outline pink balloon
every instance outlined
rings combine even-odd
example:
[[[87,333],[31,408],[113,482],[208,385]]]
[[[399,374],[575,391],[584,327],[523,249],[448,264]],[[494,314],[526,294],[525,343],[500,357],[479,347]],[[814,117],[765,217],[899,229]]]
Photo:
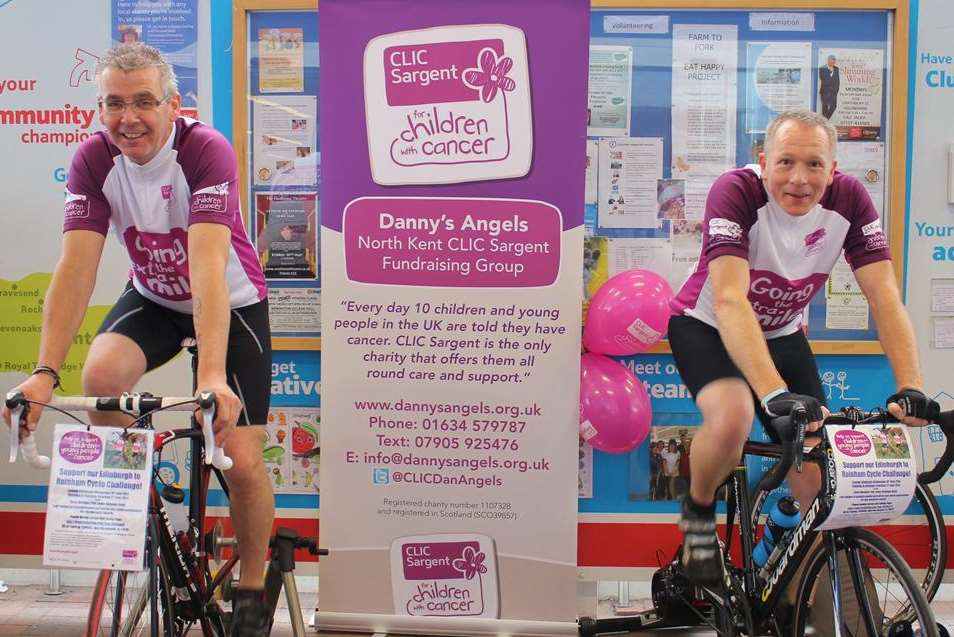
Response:
[[[650,431],[652,416],[650,400],[641,382],[623,364],[604,356],[591,353],[583,353],[581,364],[580,435],[594,448],[611,453],[625,453],[640,445]]]
[[[650,270],[633,269],[615,275],[602,285],[593,297],[588,308],[583,335],[583,345],[591,352],[610,355],[630,355],[646,351],[666,334],[670,313],[670,304],[673,294],[667,280]]]

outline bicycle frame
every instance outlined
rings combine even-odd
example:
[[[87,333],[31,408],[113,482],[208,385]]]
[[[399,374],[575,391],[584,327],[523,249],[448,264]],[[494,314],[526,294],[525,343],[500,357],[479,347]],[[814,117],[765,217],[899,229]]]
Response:
[[[805,422],[782,416],[771,423],[782,443],[746,441],[741,455],[771,458],[779,461],[762,478],[757,490],[767,493],[782,484],[791,466],[800,467],[803,459],[819,466],[822,482],[819,492],[803,514],[802,519],[779,544],[781,555],[767,567],[764,581],[754,563],[755,523],[752,518],[754,505],[744,464],[736,467],[723,484],[728,489],[724,551],[727,568],[724,585],[694,586],[682,570],[678,552],[669,565],[661,566],[653,577],[653,609],[637,615],[599,619],[580,617],[579,632],[585,637],[599,634],[644,631],[692,626],[718,616],[718,610],[708,615],[695,604],[698,600],[723,612],[729,604],[745,603],[745,616],[740,619],[759,633],[769,626],[782,594],[792,585],[802,582],[801,566],[810,560],[821,535],[828,550],[827,565],[831,574],[832,601],[836,618],[844,622],[841,603],[843,588],[837,553],[849,547],[851,583],[860,607],[870,608],[869,595],[862,573],[865,567],[856,553],[859,542],[875,549],[874,554],[891,557],[891,553],[880,553],[875,538],[891,549],[890,543],[871,532],[871,540],[864,541],[860,529],[820,531],[815,528],[831,511],[836,487],[834,457],[825,443],[804,449]],[[918,475],[918,483],[925,484],[937,480],[948,471],[954,458],[954,414],[953,410],[939,413],[931,420],[943,430],[946,440],[945,450],[933,469]],[[873,417],[877,423],[893,422],[887,414],[880,412],[836,413],[825,420],[837,424],[871,424],[863,421]],[[741,545],[741,567],[730,558],[737,515]],[[918,584],[905,568],[909,581],[904,585],[910,590],[922,593],[919,613],[930,610]],[[868,613],[864,617],[868,634],[876,634],[875,618]],[[905,566],[900,555],[895,554],[892,564]],[[684,618],[687,612],[695,614],[688,624]]]
[[[747,469],[743,463],[735,469],[729,479],[732,497],[727,507],[726,532],[726,554],[730,551],[735,517],[739,518],[739,528],[742,547],[742,568],[745,589],[749,599],[753,623],[758,627],[770,619],[782,594],[795,579],[801,564],[821,533],[812,527],[824,517],[828,510],[829,482],[824,479],[822,490],[802,516],[798,525],[791,530],[785,543],[778,545],[783,551],[777,563],[773,565],[764,582],[760,582],[757,573],[758,569],[752,558],[755,533],[751,520],[752,503],[747,480]],[[744,447],[743,456],[779,457],[780,453],[778,446],[764,443],[748,442]],[[816,447],[806,454],[806,460],[820,465],[827,462],[822,451]],[[828,473],[823,469],[823,478]]]
[[[205,524],[207,503],[206,498],[212,474],[216,474],[223,489],[228,497],[228,487],[219,470],[203,462],[204,447],[201,430],[193,428],[158,432],[156,436],[155,451],[160,452],[164,446],[176,440],[189,438],[191,455],[189,487],[189,526],[183,538],[172,526],[162,497],[153,480],[150,497],[150,515],[155,521],[156,539],[165,571],[168,575],[174,597],[177,602],[186,602],[190,612],[188,618],[198,621],[204,635],[214,634],[210,622],[215,620],[208,610],[208,604],[217,588],[230,574],[238,559],[234,554],[211,582],[206,579],[211,551],[206,544]],[[153,626],[158,623],[153,609]],[[183,542],[189,542],[190,546],[182,547]]]
[[[157,637],[159,630],[158,583],[160,562],[172,600],[178,610],[170,621],[180,618],[198,623],[204,635],[224,634],[221,616],[210,610],[209,604],[217,587],[228,577],[238,560],[236,554],[221,568],[214,581],[207,580],[210,551],[206,544],[205,525],[208,487],[214,471],[228,498],[228,487],[219,469],[204,462],[204,434],[193,414],[190,428],[155,432],[153,452],[161,455],[163,448],[177,440],[188,439],[190,452],[188,524],[186,529],[177,532],[173,526],[154,474],[150,484],[148,516],[147,554],[148,587],[151,634]],[[123,622],[136,622],[145,607],[145,600],[136,600],[133,614]],[[123,587],[117,586],[114,608],[122,608]],[[147,414],[136,428],[152,429],[152,419]],[[212,626],[212,622],[218,622],[218,631]]]
[[[239,559],[237,548],[213,578],[209,560],[219,547],[215,533],[206,534],[207,497],[212,475],[216,476],[227,499],[230,491],[222,473],[232,467],[232,461],[215,442],[213,430],[215,395],[209,392],[202,392],[193,397],[164,398],[145,394],[124,394],[118,397],[97,397],[77,396],[57,397],[44,404],[60,411],[90,411],[119,412],[138,417],[132,428],[154,430],[151,415],[161,410],[192,411],[191,428],[155,432],[152,452],[161,455],[163,447],[177,440],[189,439],[189,488],[188,519],[184,530],[175,530],[163,498],[180,503],[158,486],[162,481],[154,469],[149,486],[145,553],[148,581],[132,602],[125,617],[119,614],[127,591],[127,570],[101,570],[90,612],[86,635],[99,630],[104,602],[113,576],[115,583],[113,635],[120,629],[125,633],[141,620],[148,603],[151,635],[157,636],[163,619],[166,628],[178,633],[182,627],[198,624],[205,636],[225,634],[226,615],[214,598],[214,592],[225,585]],[[318,548],[316,539],[300,538],[292,530],[280,528],[273,541],[277,551],[270,563],[266,586],[269,616],[273,617],[281,588],[286,590],[296,634],[304,634],[294,577],[294,549],[307,549],[314,555],[327,555],[327,551]],[[11,463],[20,455],[35,468],[49,468],[50,459],[39,454],[33,436],[25,435],[22,445],[15,432],[11,437]],[[12,392],[6,396],[6,405],[19,421],[29,402],[22,394]],[[195,390],[196,353],[190,346]],[[167,612],[162,619],[159,615],[161,592]],[[196,416],[198,408],[202,414],[201,427]]]

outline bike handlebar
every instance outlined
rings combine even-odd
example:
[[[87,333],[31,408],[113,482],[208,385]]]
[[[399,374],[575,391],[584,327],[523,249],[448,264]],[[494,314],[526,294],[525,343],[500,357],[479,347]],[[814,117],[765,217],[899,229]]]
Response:
[[[800,471],[801,463],[801,453],[795,453],[803,447],[805,432],[805,417],[800,416],[804,410],[799,410],[792,416],[783,416],[772,419],[770,425],[775,431],[781,441],[781,456],[779,461],[761,477],[759,488],[768,491],[774,490],[784,481],[791,466],[796,463]]]
[[[216,446],[212,426],[215,410],[215,395],[210,392],[202,392],[199,397],[164,397],[141,394],[126,394],[116,397],[55,396],[45,405],[65,411],[120,411],[139,416],[155,411],[193,411],[198,406],[202,415],[202,428],[206,451],[205,462],[221,470],[229,470],[234,464],[221,447]],[[18,431],[11,426],[9,462],[14,463],[20,451],[28,464],[37,469],[47,469],[50,465],[50,457],[39,455],[33,433],[28,431],[21,441]],[[29,404],[21,392],[9,392],[6,396],[6,405],[12,415],[11,421],[23,428]]]
[[[798,425],[795,416],[784,416],[771,420],[771,426],[778,433],[782,448],[780,461],[763,475],[759,485],[760,489],[771,490],[777,488],[784,479],[793,463],[799,471],[804,450],[804,424]],[[940,427],[945,436],[945,449],[933,468],[918,475],[918,482],[926,485],[940,480],[949,470],[954,462],[954,409],[940,413],[932,422]],[[898,420],[885,411],[868,413],[852,408],[831,414],[825,419],[824,424],[898,424]]]
[[[918,481],[922,484],[928,484],[939,481],[948,471],[954,461],[954,419],[954,410],[941,412],[935,420],[935,424],[940,427],[945,436],[945,449],[934,468],[929,471],[923,472],[918,475]]]

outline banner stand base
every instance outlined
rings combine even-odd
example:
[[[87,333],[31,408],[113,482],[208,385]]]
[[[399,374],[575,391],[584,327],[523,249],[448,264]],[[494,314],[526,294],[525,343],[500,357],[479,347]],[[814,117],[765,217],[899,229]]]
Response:
[[[570,636],[578,636],[578,626],[575,620],[566,622],[478,618],[419,616],[326,612],[318,611],[316,627],[319,633],[323,631],[337,631],[388,634],[437,635],[467,637],[505,634],[515,637],[551,637],[563,635]]]

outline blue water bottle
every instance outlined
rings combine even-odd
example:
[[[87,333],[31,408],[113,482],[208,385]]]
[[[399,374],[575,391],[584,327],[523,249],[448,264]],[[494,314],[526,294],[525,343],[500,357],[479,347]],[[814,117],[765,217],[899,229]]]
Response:
[[[761,539],[753,551],[753,558],[757,567],[761,568],[768,562],[774,548],[788,530],[793,528],[800,522],[800,514],[797,502],[789,495],[778,499],[775,505],[771,510],[765,524],[765,528]]]

